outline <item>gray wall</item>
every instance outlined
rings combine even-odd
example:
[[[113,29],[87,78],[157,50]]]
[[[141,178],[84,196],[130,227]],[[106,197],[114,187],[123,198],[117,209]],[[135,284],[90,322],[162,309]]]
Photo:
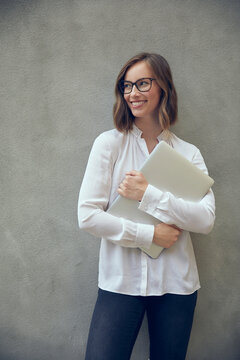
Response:
[[[99,133],[112,127],[113,88],[117,73],[125,61],[140,50],[159,52],[167,58],[171,66],[179,98],[179,123],[173,128],[177,135],[199,147],[216,182],[214,186],[217,208],[217,218],[214,230],[209,236],[192,235],[202,284],[187,360],[235,360],[240,357],[239,338],[239,274],[240,220],[239,171],[240,157],[239,52],[240,8],[239,1],[139,0],[62,0],[0,1],[0,35],[1,47],[0,94],[1,136],[0,140],[1,160],[1,195],[0,328],[0,360],[67,360],[83,359],[89,324],[97,292],[97,271],[99,240],[78,230],[76,213],[78,192],[92,142]],[[145,321],[131,357],[135,360],[146,360],[148,351],[147,329]]]

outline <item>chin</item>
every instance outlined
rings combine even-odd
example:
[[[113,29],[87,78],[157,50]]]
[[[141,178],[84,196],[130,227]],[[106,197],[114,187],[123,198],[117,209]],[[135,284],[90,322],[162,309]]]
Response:
[[[132,112],[133,116],[137,118],[138,117],[143,117],[149,115],[144,111],[140,110],[136,110],[134,109],[130,112]]]

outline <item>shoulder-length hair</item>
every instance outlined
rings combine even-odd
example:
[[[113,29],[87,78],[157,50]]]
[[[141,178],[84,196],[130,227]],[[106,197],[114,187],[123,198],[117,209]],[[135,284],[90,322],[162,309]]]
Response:
[[[115,86],[115,93],[116,101],[113,108],[113,115],[115,127],[121,132],[127,132],[133,128],[134,118],[120,90],[119,85],[120,81],[124,80],[127,70],[137,62],[144,61],[149,64],[153,72],[153,76],[161,89],[161,92],[159,106],[159,122],[163,130],[167,130],[176,122],[178,113],[177,100],[177,95],[173,81],[170,67],[167,61],[159,54],[143,52],[131,58],[122,68],[117,78]]]

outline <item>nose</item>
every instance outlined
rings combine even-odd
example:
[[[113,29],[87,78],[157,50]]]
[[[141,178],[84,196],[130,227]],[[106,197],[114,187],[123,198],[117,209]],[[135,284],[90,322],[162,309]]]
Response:
[[[134,84],[131,92],[131,95],[139,94],[139,90],[137,89],[136,84]]]

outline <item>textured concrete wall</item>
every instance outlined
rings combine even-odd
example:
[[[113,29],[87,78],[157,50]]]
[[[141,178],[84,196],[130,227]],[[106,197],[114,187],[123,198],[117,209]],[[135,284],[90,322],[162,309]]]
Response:
[[[217,207],[217,220],[213,232],[207,236],[194,235],[193,239],[202,283],[188,355],[188,360],[238,360],[240,355],[239,340],[239,288],[240,208],[239,181],[240,159],[239,50],[240,10],[239,1],[155,0],[58,0],[5,1],[0,1],[0,26],[1,58],[0,62],[1,170],[1,195],[0,224],[1,228],[0,295],[0,360],[72,360],[83,359],[89,324],[97,290],[97,269],[99,241],[78,230],[76,213],[78,192],[92,142],[99,133],[112,127],[113,86],[120,67],[132,55],[142,50],[158,52],[165,56],[171,65],[179,97],[180,119],[174,130],[178,136],[200,147],[215,183],[214,187]],[[148,351],[147,329],[145,321],[134,349],[133,360],[146,360]]]

